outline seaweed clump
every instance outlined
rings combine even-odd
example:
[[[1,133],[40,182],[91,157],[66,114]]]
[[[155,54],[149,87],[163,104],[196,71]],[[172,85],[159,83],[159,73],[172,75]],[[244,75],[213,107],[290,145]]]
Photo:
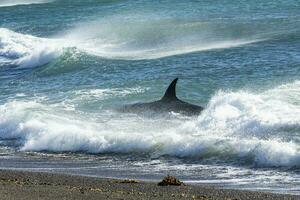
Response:
[[[139,181],[135,180],[123,180],[118,183],[125,183],[130,184],[135,183],[139,183]]]
[[[164,177],[162,181],[157,184],[160,186],[181,186],[186,185],[178,179],[174,177],[167,175],[168,176]]]

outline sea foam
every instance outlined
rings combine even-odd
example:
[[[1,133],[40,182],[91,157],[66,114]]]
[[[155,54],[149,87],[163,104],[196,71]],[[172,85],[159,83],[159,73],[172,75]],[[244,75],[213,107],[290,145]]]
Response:
[[[10,60],[11,65],[14,65],[23,68],[27,68],[39,66],[43,65],[48,63],[55,58],[60,55],[63,46],[59,45],[59,40],[49,39],[36,37],[29,35],[18,33],[4,28],[0,28],[0,57],[6,58],[6,60]]]
[[[12,6],[23,5],[38,4],[42,4],[51,2],[54,0],[2,0],[0,3],[0,7],[7,7]]]
[[[172,114],[168,116],[146,117],[133,114],[122,114],[107,110],[99,109],[98,113],[92,113],[81,111],[73,105],[75,109],[70,110],[56,104],[48,104],[42,100],[10,101],[0,106],[0,138],[5,139],[17,138],[21,144],[16,147],[23,151],[81,152],[92,153],[145,153],[155,156],[167,155],[180,158],[201,159],[214,158],[223,162],[239,162],[260,167],[300,167],[299,137],[298,131],[300,127],[300,107],[290,99],[297,98],[291,94],[289,98],[279,95],[300,89],[298,81],[257,94],[250,93],[245,91],[230,92],[220,91],[212,97],[202,114],[197,117],[185,117]],[[105,92],[106,100],[116,95],[128,95],[116,92]],[[82,95],[85,96],[87,91],[77,91],[76,104]],[[97,93],[97,98],[103,93]],[[72,99],[67,103],[72,105]]]
[[[6,61],[7,59],[11,60],[11,65],[15,65],[24,68],[42,66],[54,60],[64,53],[65,50],[75,48],[77,52],[83,53],[110,59],[136,60],[147,59],[156,59],[171,56],[196,52],[237,47],[258,42],[264,40],[258,37],[254,38],[249,37],[233,38],[228,37],[220,38],[217,34],[217,30],[210,30],[208,25],[205,26],[198,22],[190,23],[178,23],[161,20],[156,21],[151,20],[139,21],[134,20],[125,24],[119,17],[113,17],[109,19],[92,22],[85,22],[70,30],[63,33],[57,34],[55,38],[42,38],[25,34],[17,33],[8,29],[0,28],[0,57]]]

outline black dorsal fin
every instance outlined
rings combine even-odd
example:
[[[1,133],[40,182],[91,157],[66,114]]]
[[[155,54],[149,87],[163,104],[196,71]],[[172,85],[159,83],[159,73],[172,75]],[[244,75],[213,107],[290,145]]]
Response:
[[[171,83],[167,89],[164,95],[161,100],[177,100],[176,91],[176,83],[177,85],[178,78],[175,78]]]

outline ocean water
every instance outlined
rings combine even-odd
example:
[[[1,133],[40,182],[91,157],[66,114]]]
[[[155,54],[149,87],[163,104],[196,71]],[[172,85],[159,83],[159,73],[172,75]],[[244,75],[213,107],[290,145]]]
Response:
[[[174,175],[189,183],[201,183],[218,185],[218,187],[268,191],[279,193],[300,194],[300,2],[296,0],[230,0],[211,1],[205,0],[193,1],[165,0],[159,1],[127,0],[0,0],[0,168],[18,169],[34,171],[51,171],[101,177],[134,178],[156,181],[166,174]],[[179,76],[177,91],[180,99],[206,107],[201,115],[189,117],[177,113],[149,114],[120,113],[115,110],[125,104],[157,100],[162,96],[169,83]]]

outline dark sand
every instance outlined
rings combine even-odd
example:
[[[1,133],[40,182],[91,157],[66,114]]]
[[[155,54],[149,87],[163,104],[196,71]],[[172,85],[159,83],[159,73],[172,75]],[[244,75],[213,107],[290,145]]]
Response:
[[[236,199],[255,200],[257,199],[266,200],[270,199],[274,200],[279,199],[300,199],[300,196],[284,195],[266,193],[235,190],[219,189],[209,186],[202,185],[170,186],[159,186],[155,183],[139,182],[138,183],[119,180],[96,178],[58,174],[31,172],[27,172],[4,170],[0,170],[0,199],[14,199],[23,200],[42,199],[60,199],[119,199],[117,200],[126,199],[198,199],[221,199],[232,200]]]

